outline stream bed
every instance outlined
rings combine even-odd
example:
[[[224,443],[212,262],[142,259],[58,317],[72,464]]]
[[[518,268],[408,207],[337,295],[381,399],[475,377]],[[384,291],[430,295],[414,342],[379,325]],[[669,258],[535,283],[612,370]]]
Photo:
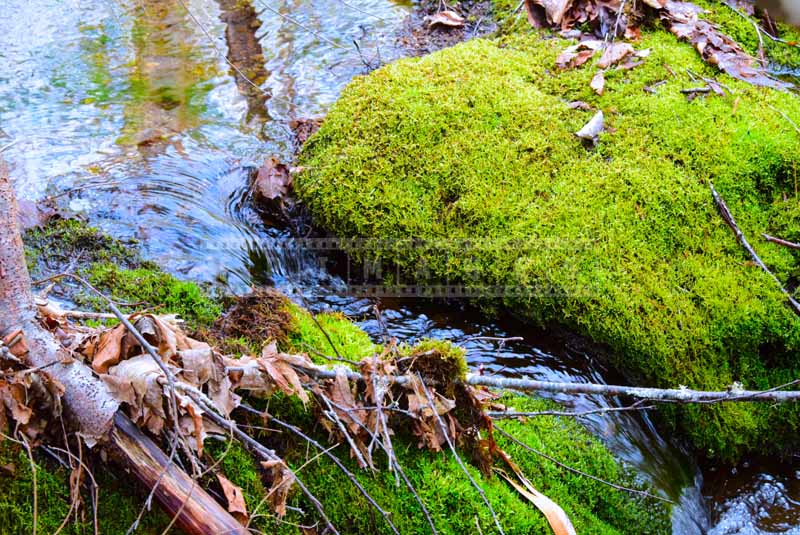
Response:
[[[348,295],[341,271],[323,254],[305,249],[288,230],[267,226],[251,206],[249,182],[252,171],[270,154],[286,160],[293,154],[291,120],[323,115],[352,77],[406,54],[397,41],[414,6],[405,1],[365,0],[5,0],[0,19],[0,149],[10,164],[19,198],[32,201],[51,200],[62,209],[82,216],[115,237],[140,239],[146,256],[183,277],[227,285],[238,292],[254,284],[274,284],[313,310],[339,309],[357,320],[378,341],[385,334],[372,309],[378,303],[388,332],[410,343],[422,337],[449,339],[466,347],[471,365],[496,373],[558,381],[620,383],[624,378],[606,368],[588,344],[569,334],[544,332],[508,318],[492,320],[457,302],[366,298]],[[673,531],[676,535],[800,533],[800,462],[753,459],[736,467],[700,467],[679,443],[659,433],[646,412],[593,415],[583,422],[658,491],[676,502]],[[584,396],[555,398],[568,407],[580,410],[619,405],[620,401]],[[498,342],[489,338],[522,337],[522,341]]]

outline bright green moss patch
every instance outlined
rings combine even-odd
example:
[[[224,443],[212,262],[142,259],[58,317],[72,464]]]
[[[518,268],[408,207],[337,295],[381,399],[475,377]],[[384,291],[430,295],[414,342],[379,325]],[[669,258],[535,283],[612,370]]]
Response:
[[[124,242],[112,238],[78,219],[67,219],[65,220],[55,220],[43,228],[30,230],[24,235],[26,260],[33,276],[48,274],[47,267],[66,265],[79,257],[85,264],[104,261],[112,262],[125,267],[131,267],[141,262],[135,241]]]
[[[631,71],[608,70],[605,95],[599,97],[588,87],[595,70],[592,66],[560,73],[554,68],[556,57],[570,41],[511,35],[498,42],[475,40],[423,58],[399,61],[351,83],[318,132],[306,145],[299,161],[307,170],[296,179],[297,190],[320,224],[344,236],[399,239],[375,253],[413,276],[422,266],[437,279],[508,287],[514,292],[503,301],[532,322],[560,322],[612,347],[614,364],[648,385],[718,389],[739,381],[752,388],[763,388],[800,375],[796,354],[800,344],[800,324],[771,280],[752,265],[717,212],[707,185],[711,179],[766,263],[791,287],[797,272],[797,258],[791,251],[759,240],[760,232],[783,233],[797,221],[796,173],[800,163],[798,134],[777,110],[800,122],[800,105],[793,94],[757,89],[720,75],[736,95],[688,100],[679,90],[697,84],[684,74],[686,68],[705,76],[719,75],[693,49],[662,30],[645,35],[638,48],[653,51],[643,65]],[[695,443],[710,455],[733,458],[748,449],[775,448],[796,442],[797,408],[755,405],[693,408],[678,419]],[[569,109],[568,102],[582,100],[605,111],[607,127],[597,147],[586,146],[573,135],[595,113]],[[663,80],[653,94],[643,89]]]
[[[313,321],[310,312],[292,303],[289,308],[294,320],[292,329],[288,337],[287,351],[306,352],[311,359],[319,363],[326,364],[330,362],[320,356],[336,357],[336,351],[343,358],[351,360],[359,360],[376,352],[377,346],[372,342],[367,334],[349,320],[343,314],[336,312],[325,312],[314,315],[319,325]],[[330,343],[326,337],[325,332],[331,338]],[[319,327],[321,326],[325,333]]]
[[[27,454],[21,446],[5,441],[0,446],[0,532],[7,534],[31,533],[34,521],[33,495],[34,491],[32,472]],[[131,487],[128,481],[120,481],[106,470],[97,469],[93,472],[99,485],[98,520],[100,533],[115,534],[125,533],[138,514],[146,495]],[[37,527],[39,533],[51,534],[56,532],[70,511],[69,471],[37,457],[36,462]],[[68,535],[89,535],[93,533],[91,502],[88,495],[84,495],[84,507],[76,522],[74,515],[60,533]],[[166,527],[170,521],[157,507],[144,516],[137,532],[146,535],[159,535]]]
[[[580,534],[670,534],[669,509],[658,501],[644,501],[629,494],[619,492],[582,476],[575,475],[497,436],[498,444],[511,455],[536,487],[562,506]],[[434,453],[418,450],[415,439],[399,429],[394,445],[401,465],[429,510],[439,532],[445,534],[474,534],[476,518],[485,534],[494,531],[492,520],[479,495],[449,453]],[[620,484],[639,488],[630,476],[596,440],[574,421],[540,418],[525,423],[507,422],[502,427],[524,443],[586,472]],[[324,456],[310,462],[318,452],[313,450],[306,451],[303,442],[298,442],[286,457],[295,469],[302,466],[299,476],[321,500],[334,525],[344,533],[391,533],[386,523],[334,464]],[[390,515],[401,533],[429,533],[428,524],[413,495],[403,483],[397,488],[393,475],[385,470],[372,474],[357,468],[342,445],[334,451],[357,476],[360,483]],[[498,477],[486,478],[471,466],[470,472],[483,488],[499,517],[505,531],[511,534],[552,534],[542,514]],[[540,410],[552,404],[527,398],[514,397],[502,400],[521,410]],[[290,419],[273,405],[269,410],[285,419]],[[314,437],[326,445],[325,437],[315,433]],[[306,508],[300,498],[293,504]]]
[[[209,325],[219,316],[221,309],[218,303],[207,295],[197,284],[180,280],[152,265],[130,270],[121,268],[111,262],[99,262],[91,265],[86,272],[90,283],[109,292],[108,296],[118,301],[130,303],[141,303],[137,308],[157,307],[157,313],[178,313],[190,327]],[[97,302],[97,306],[102,306],[102,302]]]

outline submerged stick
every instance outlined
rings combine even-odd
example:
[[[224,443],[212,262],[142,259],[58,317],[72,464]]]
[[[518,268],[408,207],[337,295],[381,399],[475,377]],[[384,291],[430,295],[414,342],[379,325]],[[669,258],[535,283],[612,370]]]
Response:
[[[771,277],[778,286],[782,292],[787,298],[790,304],[796,313],[800,315],[800,304],[785,288],[777,277],[769,270],[749,243],[744,235],[737,225],[731,213],[723,199],[717,192],[709,180],[709,185],[714,199],[722,217],[735,234],[737,240],[748,253],[755,264]]]

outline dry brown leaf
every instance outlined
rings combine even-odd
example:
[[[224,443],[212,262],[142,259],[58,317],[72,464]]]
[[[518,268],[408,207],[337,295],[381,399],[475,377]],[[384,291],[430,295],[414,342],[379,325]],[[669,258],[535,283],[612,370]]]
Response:
[[[600,70],[595,75],[590,82],[590,86],[598,95],[602,95],[604,91],[605,82],[604,71]]]
[[[282,461],[270,460],[261,463],[262,467],[271,475],[272,484],[268,494],[272,509],[280,519],[286,515],[286,504],[289,492],[295,480],[294,474]]]
[[[164,388],[161,383],[164,374],[156,363],[149,355],[140,355],[123,361],[109,369],[109,373],[101,376],[113,397],[119,401],[126,403],[129,409],[129,414],[133,420],[146,426],[148,430],[157,435],[161,432],[166,420],[166,415],[163,404]]]
[[[247,510],[242,489],[233,483],[222,474],[218,473],[216,475],[228,503],[228,510],[241,524],[246,524],[248,517]]]
[[[465,19],[460,15],[454,11],[450,10],[443,10],[430,17],[428,20],[429,27],[434,28],[432,27],[441,26],[451,28],[458,28],[463,27],[465,23]]]
[[[633,47],[627,43],[615,42],[608,45],[597,64],[597,66],[603,69],[607,68],[619,62],[623,59],[635,52]]]
[[[511,459],[509,455],[502,450],[499,450],[500,456],[507,464],[515,474],[519,481],[515,480],[504,471],[500,469],[494,469],[499,474],[519,492],[524,497],[533,503],[545,516],[554,532],[555,535],[576,535],[576,532],[569,518],[561,507],[548,497],[537,490],[527,478],[522,471]]]
[[[127,331],[124,325],[120,324],[115,327],[100,334],[100,336],[93,353],[92,367],[97,373],[104,374],[108,372],[108,368],[119,363],[122,357],[122,347],[123,339]]]
[[[532,2],[526,2],[526,9],[528,10],[529,18],[536,17],[536,13],[532,14],[533,10],[533,4],[540,6],[544,9],[548,22],[553,25],[560,25],[566,12],[573,5],[573,0],[532,0]]]
[[[576,535],[576,532],[569,518],[560,506],[532,486],[516,468],[517,475],[524,484],[521,484],[513,479],[505,472],[501,470],[496,470],[497,473],[510,484],[524,497],[536,506],[545,516],[555,535]],[[514,469],[516,467],[509,461],[509,465]]]
[[[292,177],[287,166],[283,164],[275,157],[270,157],[265,162],[258,170],[255,183],[256,195],[262,201],[276,201],[288,195],[292,185]]]
[[[669,26],[671,32],[679,38],[691,42],[704,59],[710,64],[717,65],[720,70],[735,78],[754,85],[768,87],[785,90],[794,87],[794,85],[772,77],[756,65],[756,60],[743,51],[741,47],[729,37],[721,33],[718,28],[698,16],[704,10],[689,2],[668,1],[661,11],[661,17]]]

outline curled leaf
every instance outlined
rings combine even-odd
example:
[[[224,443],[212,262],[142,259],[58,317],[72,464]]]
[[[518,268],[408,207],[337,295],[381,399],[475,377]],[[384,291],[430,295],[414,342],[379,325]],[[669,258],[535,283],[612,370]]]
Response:
[[[247,510],[242,489],[233,483],[222,474],[217,473],[216,475],[228,503],[228,510],[241,524],[246,524],[248,516]]]
[[[587,124],[576,133],[576,136],[583,139],[595,142],[604,128],[604,115],[602,111],[598,111]]]
[[[450,10],[445,10],[437,13],[429,18],[428,25],[432,28],[437,26],[441,26],[451,28],[458,28],[463,27],[465,23],[465,19],[460,15],[454,11]]]

